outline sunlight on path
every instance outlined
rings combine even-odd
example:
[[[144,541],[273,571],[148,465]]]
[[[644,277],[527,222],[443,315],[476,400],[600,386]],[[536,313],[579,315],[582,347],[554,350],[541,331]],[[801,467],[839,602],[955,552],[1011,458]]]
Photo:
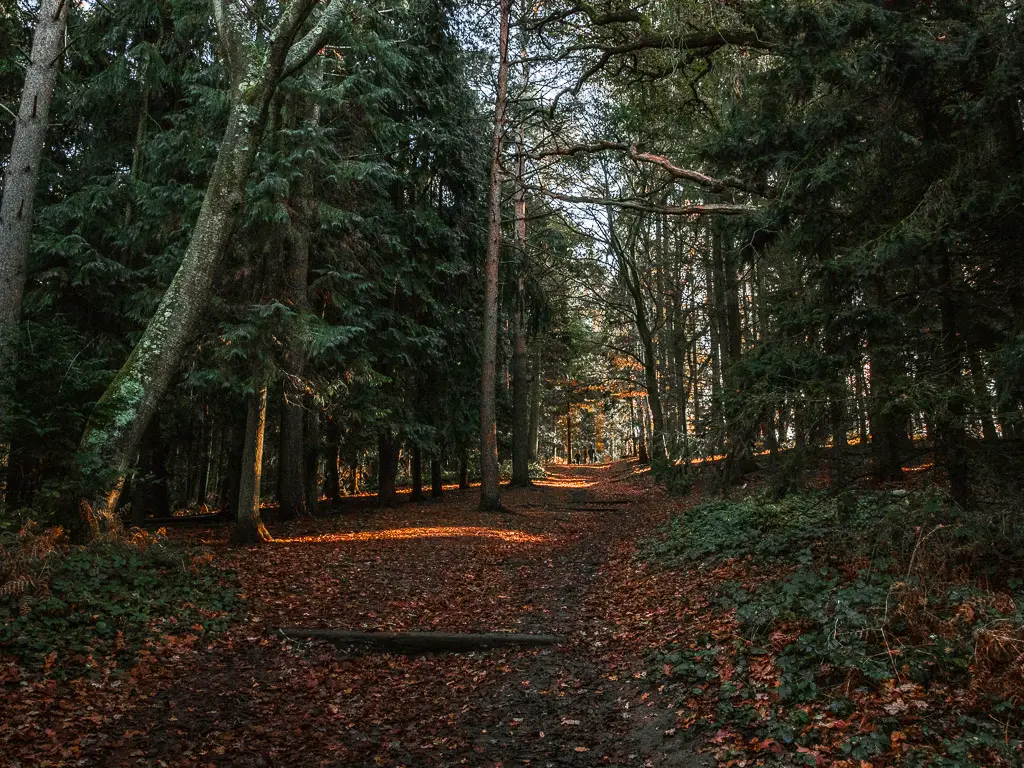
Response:
[[[562,478],[553,477],[542,480],[534,481],[534,485],[538,487],[558,488],[579,489],[588,488],[596,485],[596,482],[588,482],[577,476],[571,476]]]
[[[436,527],[421,527],[338,533],[332,533],[291,538],[274,539],[274,543],[328,543],[354,541],[371,541],[408,539],[474,537],[500,539],[508,543],[516,543],[533,544],[548,541],[550,537],[543,535],[530,534],[519,531],[469,526],[440,526]]]

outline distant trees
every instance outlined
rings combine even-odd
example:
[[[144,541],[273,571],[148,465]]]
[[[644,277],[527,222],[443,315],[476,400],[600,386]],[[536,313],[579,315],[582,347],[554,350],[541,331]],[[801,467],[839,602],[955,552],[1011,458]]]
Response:
[[[18,229],[17,258],[0,262],[0,344],[8,372],[4,514],[27,508],[73,520],[85,499],[96,531],[115,529],[129,506],[136,521],[179,508],[258,511],[255,494],[278,502],[281,518],[299,517],[347,493],[378,490],[384,502],[403,486],[482,480],[481,505],[498,507],[501,463],[510,458],[514,484],[528,484],[531,461],[633,454],[674,473],[710,454],[732,483],[761,460],[785,469],[782,485],[799,482],[810,457],[825,457],[834,476],[848,475],[861,455],[883,482],[900,479],[913,444],[933,447],[957,501],[967,505],[985,480],[979,458],[987,446],[1008,447],[1024,431],[1024,290],[1015,254],[1021,237],[1022,55],[1019,8],[1001,3],[856,2],[704,4],[509,7],[506,23],[469,30],[473,15],[444,0],[417,0],[383,14],[358,6],[300,0],[263,10],[203,1],[107,0],[0,18],[0,102],[12,113],[32,90],[36,118],[0,121],[0,157],[4,157],[3,249]],[[251,415],[263,392],[263,461],[256,468]],[[506,42],[480,57],[462,46],[484,38]],[[33,34],[59,51],[27,60]],[[38,119],[49,87],[53,94],[49,120]],[[507,93],[503,102],[480,104],[483,92]]]
[[[1020,232],[1021,32],[1019,10],[1000,3],[863,2],[732,4],[710,23],[695,6],[687,18],[671,8],[552,6],[532,26],[556,62],[576,57],[556,100],[562,115],[577,113],[597,92],[608,95],[600,123],[556,123],[532,153],[556,163],[564,183],[550,197],[611,212],[603,243],[616,279],[606,283],[607,321],[644,369],[643,385],[652,416],[638,425],[674,459],[722,453],[726,481],[750,470],[755,451],[789,467],[784,476],[797,483],[808,454],[828,448],[831,459],[846,457],[852,444],[866,444],[875,474],[884,481],[899,478],[913,438],[928,439],[949,478],[954,499],[970,503],[978,442],[1016,436],[1021,412],[1018,313],[1019,272],[1009,264]]]

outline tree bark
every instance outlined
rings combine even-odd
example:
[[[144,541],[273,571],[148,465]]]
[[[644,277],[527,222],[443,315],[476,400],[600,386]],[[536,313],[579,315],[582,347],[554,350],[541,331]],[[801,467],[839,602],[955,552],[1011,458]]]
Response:
[[[244,416],[236,411],[231,413],[229,423],[226,428],[222,442],[226,455],[225,465],[218,491],[218,501],[222,512],[225,516],[234,514],[237,508],[239,496],[239,483],[242,471],[244,447]]]
[[[308,397],[305,412],[304,443],[303,449],[304,457],[304,489],[306,497],[306,508],[309,514],[313,514],[319,508],[320,496],[319,464],[320,460],[319,442],[319,432],[320,416],[314,405],[312,397]]]
[[[305,418],[301,402],[294,401],[302,396],[295,392],[282,394],[280,420],[278,481],[277,492],[280,519],[289,520],[307,515],[305,477],[305,445],[304,424]],[[285,388],[289,388],[286,381]]]
[[[946,385],[946,391],[934,419],[937,427],[939,455],[945,467],[950,483],[951,496],[956,503],[964,508],[969,506],[972,494],[972,482],[968,452],[968,442],[966,428],[966,395],[962,392],[963,382],[962,371],[965,352],[962,336],[959,331],[958,310],[952,258],[947,249],[940,256],[938,275],[939,281],[939,307],[942,333],[941,342],[941,375]]]
[[[326,430],[325,486],[325,494],[329,503],[334,504],[340,500],[341,496],[340,463],[341,440],[340,431],[335,416],[328,416]]]
[[[231,544],[251,545],[258,544],[271,539],[261,519],[260,500],[264,440],[267,406],[267,387],[264,385],[248,398],[236,519],[231,535]]]
[[[656,350],[637,266],[627,254],[615,235],[613,214],[611,208],[607,206],[607,218],[612,246],[621,278],[633,303],[634,322],[639,336],[643,352],[642,359],[645,378],[645,386],[653,424],[648,444],[650,453],[655,459],[662,460],[667,458],[665,435],[665,425],[659,389]]]
[[[168,484],[167,454],[166,445],[161,434],[159,418],[155,417],[151,421],[141,443],[138,462],[132,480],[131,499],[131,515],[134,522],[139,523],[150,517],[169,517],[171,513],[170,494]]]
[[[868,349],[870,360],[870,397],[871,401],[870,428],[873,468],[876,477],[883,481],[894,481],[902,479],[901,448],[906,439],[907,414],[900,403],[902,394],[895,384],[898,375],[899,363],[891,347],[893,334],[869,330]],[[889,297],[882,278],[876,278],[874,282],[874,298],[878,306],[884,306]]]
[[[414,444],[412,451],[412,462],[411,473],[412,485],[411,500],[416,502],[424,500],[422,473],[422,452],[419,444]]]
[[[646,465],[650,463],[650,455],[648,450],[647,429],[647,419],[645,410],[642,401],[638,408],[638,420],[640,433],[639,436],[638,461],[640,465]]]
[[[539,341],[535,340],[536,347],[530,387],[530,415],[529,438],[529,460],[535,462],[539,460],[539,432],[541,413],[541,398],[542,394],[541,381],[541,354]]]
[[[459,489],[466,489],[470,488],[468,465],[468,451],[464,448],[460,455],[459,464],[459,478],[458,485]]]
[[[497,84],[491,159],[488,217],[488,236],[485,269],[480,418],[480,449],[481,485],[480,508],[484,511],[501,509],[496,424],[496,389],[499,269],[501,239],[501,155],[507,93],[509,24],[509,0],[500,0],[498,80]]]
[[[571,397],[567,394],[566,405],[566,463],[571,464],[575,463],[574,458],[572,440],[572,408]]]
[[[988,389],[988,385],[981,357],[977,350],[973,349],[968,352],[968,359],[970,367],[976,405],[978,411],[982,429],[982,434],[985,441],[991,443],[999,439],[992,413],[992,398]]]
[[[521,275],[518,280],[517,303],[513,318],[512,379],[513,399],[512,471],[511,486],[516,487],[527,487],[532,484],[529,477],[530,431],[530,387],[524,313],[522,308],[523,280]]]
[[[397,477],[399,447],[396,440],[388,430],[380,435],[378,445],[378,503],[383,506],[394,504],[397,500],[396,475]]]
[[[34,194],[38,185],[42,153],[45,147],[49,113],[58,73],[59,63],[64,50],[68,0],[41,0],[12,143],[0,201],[0,430],[5,430],[13,374],[12,365],[17,343],[33,215]]]
[[[435,498],[439,498],[443,496],[443,490],[442,467],[440,460],[435,457],[431,459],[431,496]]]
[[[209,477],[212,458],[213,440],[214,432],[208,405],[203,405],[203,424],[201,441],[202,441],[196,496],[197,504],[201,506],[205,506],[208,494]]]
[[[308,279],[312,225],[316,210],[310,163],[304,163],[303,171],[296,183],[291,203],[286,243],[287,262],[285,266],[282,300],[297,314],[286,338],[284,360],[286,368],[283,404],[281,415],[278,495],[281,518],[290,519],[308,515],[306,486],[305,417],[303,403],[306,398],[304,377],[307,360],[307,341],[304,322],[309,313]],[[319,126],[320,107],[314,102],[299,110],[299,118],[305,127]],[[322,86],[322,67],[316,66],[312,78],[314,87]]]
[[[512,367],[513,412],[512,419],[512,468],[511,487],[527,487],[531,485],[529,474],[530,446],[530,389],[526,335],[525,298],[525,271],[527,267],[526,207],[524,129],[519,127],[517,172],[514,208],[514,232],[517,255],[516,264],[516,292],[512,323],[513,334]],[[528,81],[528,64],[524,78]]]
[[[360,452],[357,450],[353,450],[350,464],[349,493],[353,495],[360,493],[359,472],[359,468]]]

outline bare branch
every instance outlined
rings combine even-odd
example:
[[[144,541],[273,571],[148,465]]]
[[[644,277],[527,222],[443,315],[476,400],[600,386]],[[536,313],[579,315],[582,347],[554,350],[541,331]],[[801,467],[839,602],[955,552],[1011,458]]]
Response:
[[[607,151],[628,151],[635,161],[649,163],[662,168],[675,180],[685,180],[705,187],[714,192],[720,192],[730,189],[738,190],[765,197],[770,196],[752,185],[733,178],[717,178],[695,170],[683,168],[672,163],[667,157],[650,153],[638,151],[635,144],[628,145],[624,143],[603,141],[592,144],[572,144],[527,154],[528,158],[536,160],[560,156],[571,156],[581,154],[594,154]]]
[[[639,153],[634,144],[630,149],[631,156],[636,160],[654,164],[664,169],[675,179],[682,179],[696,183],[713,191],[719,192],[729,189],[736,189],[756,194],[763,194],[753,187],[739,180],[728,178],[720,179],[712,177],[698,171],[683,168],[675,165],[666,157],[649,153]]]
[[[706,203],[681,206],[660,206],[652,205],[635,200],[572,195],[541,188],[531,187],[530,189],[548,197],[566,202],[609,206],[641,212],[678,216],[717,215],[743,215],[757,212],[757,207],[746,204],[724,203]]]
[[[596,153],[606,151],[627,151],[631,146],[623,143],[602,141],[594,144],[574,144],[527,154],[527,158],[537,160],[558,156],[569,156],[580,154]]]

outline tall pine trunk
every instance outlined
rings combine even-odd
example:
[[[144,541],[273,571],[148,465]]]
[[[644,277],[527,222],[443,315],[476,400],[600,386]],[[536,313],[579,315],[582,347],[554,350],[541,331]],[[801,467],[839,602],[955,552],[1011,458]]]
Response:
[[[535,340],[536,349],[534,355],[534,359],[530,385],[530,413],[529,436],[529,461],[539,461],[539,442],[542,392],[541,383],[541,355],[539,342]]]
[[[528,367],[528,356],[523,305],[523,277],[518,278],[517,303],[513,318],[512,380],[513,398],[512,470],[511,486],[516,487],[525,487],[531,485],[529,475],[530,431],[530,387]]]
[[[307,360],[307,343],[304,320],[310,311],[308,292],[311,235],[316,209],[310,166],[306,163],[295,189],[290,206],[291,216],[288,226],[286,251],[288,259],[285,265],[283,299],[297,314],[297,322],[293,324],[286,342],[285,356],[286,372],[280,430],[278,499],[282,518],[291,519],[307,515],[310,511],[307,502],[305,413],[304,404],[306,387],[304,377]],[[305,128],[319,125],[319,105],[313,104],[298,112]],[[314,88],[322,85],[322,67],[316,65],[312,79]]]
[[[422,450],[418,444],[413,444],[411,474],[412,486],[411,501],[421,501],[424,499],[422,475]]]
[[[69,0],[41,0],[18,114],[0,202],[0,429],[5,429],[13,375],[12,365],[17,342],[32,224],[34,195],[38,185],[42,153],[45,147],[49,113],[58,72],[58,66],[64,49],[66,24]]]
[[[319,465],[320,461],[319,441],[319,432],[320,416],[314,405],[312,397],[308,397],[306,402],[303,451],[304,457],[304,486],[307,512],[311,515],[315,513],[319,507],[320,491]]]
[[[360,492],[359,471],[360,452],[357,450],[353,450],[350,461],[349,493],[355,495]]]
[[[500,510],[498,451],[496,428],[496,391],[499,268],[501,241],[501,155],[507,93],[509,24],[509,0],[500,0],[499,59],[491,159],[488,217],[488,236],[485,266],[480,421],[481,510]]]
[[[464,449],[460,452],[459,465],[459,478],[458,485],[459,489],[469,489],[470,485],[468,463],[468,451]]]
[[[341,492],[340,454],[341,450],[341,431],[337,424],[337,417],[328,415],[326,429],[325,484],[325,494],[329,503],[334,504],[340,500]]]
[[[431,496],[435,498],[439,498],[443,496],[443,490],[442,467],[440,460],[435,457],[431,459]]]
[[[247,545],[259,544],[271,538],[262,522],[260,507],[260,494],[267,407],[267,389],[265,385],[247,398],[247,407],[236,518],[231,535],[231,543]]]
[[[527,268],[526,207],[525,172],[525,130],[520,127],[517,145],[517,172],[514,208],[514,237],[517,254],[516,263],[516,284],[515,305],[512,317],[513,340],[512,351],[512,407],[512,469],[511,484],[514,488],[531,486],[529,475],[530,445],[530,389],[526,335],[525,290],[525,272]],[[527,64],[524,68],[524,81],[529,81],[529,68]]]
[[[379,436],[378,451],[378,503],[383,506],[394,504],[397,500],[396,476],[397,478],[399,445],[390,432],[386,431]]]

